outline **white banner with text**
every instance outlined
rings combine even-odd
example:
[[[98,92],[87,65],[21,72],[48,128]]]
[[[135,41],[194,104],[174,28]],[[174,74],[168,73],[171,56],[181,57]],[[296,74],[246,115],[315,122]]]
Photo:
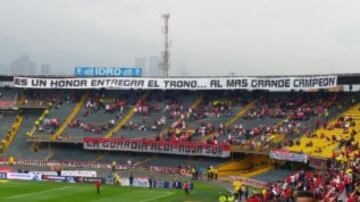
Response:
[[[189,78],[139,78],[127,77],[105,78],[44,78],[22,77],[14,77],[14,86],[20,88],[53,89],[137,89],[149,89],[172,90],[231,90],[235,89],[258,90],[301,90],[324,89],[332,88],[337,86],[337,76],[328,75],[328,76],[288,77],[206,77],[201,77],[197,78],[193,77]]]

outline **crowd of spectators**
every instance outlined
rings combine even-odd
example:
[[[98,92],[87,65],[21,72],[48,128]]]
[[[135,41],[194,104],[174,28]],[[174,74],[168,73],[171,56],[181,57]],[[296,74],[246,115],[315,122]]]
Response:
[[[321,124],[322,122],[326,123],[328,121],[331,110],[334,114],[342,112],[344,107],[340,101],[344,97],[334,93],[332,96],[324,96],[314,97],[302,95],[301,94],[293,98],[286,98],[282,99],[276,98],[259,98],[259,100],[255,100],[253,107],[248,112],[240,121],[227,127],[221,124],[213,130],[213,136],[207,139],[208,144],[215,144],[224,141],[228,143],[238,145],[246,150],[257,150],[262,151],[278,145],[279,136],[282,136],[283,142],[284,145],[293,144],[292,139],[315,129],[313,126]],[[250,119],[258,119],[263,120],[260,125],[248,128],[243,123]],[[274,119],[277,123],[266,123],[270,119]],[[283,113],[275,113],[278,115],[274,115],[274,110],[285,112]],[[286,116],[279,116],[279,114],[283,114]],[[256,117],[252,115],[257,114]]]
[[[179,99],[177,100],[171,100],[165,101],[165,105],[162,110],[160,103],[154,103],[150,104],[146,101],[142,101],[137,104],[135,109],[136,113],[142,115],[140,122],[135,122],[131,120],[126,124],[125,129],[129,129],[132,130],[136,129],[146,132],[151,131],[155,133],[158,133],[167,126],[169,122],[179,119],[183,120],[188,118],[188,117],[191,112],[191,107],[185,107],[184,103]]]
[[[337,143],[339,144],[339,149],[344,148],[344,152],[340,152],[339,156],[349,156],[349,154],[359,148],[358,142],[354,141],[355,137],[358,133],[354,128],[356,125],[356,123],[351,116],[341,116],[332,123],[329,123],[325,120],[322,124],[319,119],[316,122],[316,129],[321,127],[327,131],[330,132],[335,129],[342,129],[342,134],[348,134],[350,138],[345,138],[345,137],[334,132],[331,136],[327,135],[322,131],[318,132],[310,130],[305,131],[304,136],[310,139],[305,145],[307,147],[313,147],[315,146],[311,138],[316,138],[323,139],[324,141],[332,143],[332,144]],[[296,145],[300,145],[300,140],[294,141],[289,141],[288,145],[290,146]],[[322,151],[321,147],[317,146],[315,152],[321,153]],[[337,155],[335,151],[333,155]]]
[[[101,124],[97,124],[93,122],[86,123],[80,120],[77,119],[73,121],[69,124],[70,129],[71,128],[79,128],[83,130],[83,132],[90,132],[96,134],[101,134],[106,131],[108,131],[115,126],[115,119],[112,119],[110,120],[106,123]]]
[[[117,113],[115,114],[119,117],[123,116],[124,110],[125,105],[126,107],[127,101],[125,98],[121,97],[115,98],[117,97],[109,97],[102,93],[95,93],[90,96],[89,97],[85,103],[84,110],[83,114],[85,117],[90,115],[93,113],[95,113],[100,110],[105,110],[106,113]]]
[[[155,98],[145,99],[137,103],[135,107],[135,115],[136,117],[128,121],[122,128],[126,130],[132,130],[137,132],[151,132],[158,139],[162,139],[180,141],[191,141],[191,138],[194,134],[207,133],[213,128],[214,128],[212,120],[224,116],[231,117],[232,113],[232,100],[228,98],[225,102],[219,95],[215,96],[210,95],[205,97],[198,106],[192,108],[191,103],[185,102],[187,95],[180,91],[178,95],[166,96],[160,99]],[[205,127],[196,128],[191,125],[196,122]],[[194,98],[199,97],[191,95]]]
[[[65,120],[61,120],[61,117],[51,117],[50,110],[55,109],[60,110],[63,105],[67,103],[75,103],[79,101],[80,95],[74,92],[65,92],[53,93],[46,91],[47,92],[27,91],[25,93],[24,105],[35,104],[38,106],[46,108],[45,117],[39,119],[35,121],[36,131],[41,133],[54,134],[59,127]]]
[[[36,125],[38,125],[37,127],[37,131],[41,133],[41,132],[48,131],[49,134],[54,134],[55,132],[59,127],[61,123],[60,119],[59,118],[55,118],[49,119],[50,118],[45,118],[42,122],[42,124],[40,124],[40,121],[36,121]]]
[[[198,135],[202,137],[215,131],[216,127],[213,121],[221,117],[231,117],[232,111],[232,106],[230,101],[226,102],[217,100],[213,101],[205,102],[198,107],[193,109],[189,108],[188,112],[177,121],[173,123],[168,135],[177,140],[183,140],[181,141],[187,140],[191,141],[191,137],[194,135]],[[193,128],[191,126],[192,122],[197,122],[201,126]],[[191,130],[188,129],[191,128]]]
[[[307,130],[302,134],[304,134],[304,138],[288,142],[287,145],[291,150],[298,151],[300,147],[302,151],[314,152],[320,155],[325,155],[329,157],[331,156],[335,156],[339,159],[349,158],[349,156],[353,154],[353,152],[359,149],[359,143],[356,137],[358,134],[358,117],[357,115],[360,111],[360,107],[358,110],[355,105],[356,99],[352,97],[351,103],[354,107],[350,108],[349,110],[354,112],[355,118],[350,114],[348,113],[339,116],[335,119],[331,121],[327,120],[323,120],[317,119],[315,122],[316,129],[320,130]],[[334,150],[327,149],[326,145],[329,146],[331,145]],[[317,143],[321,141],[321,144]]]
[[[267,187],[259,191],[255,191],[252,196],[247,197],[244,192],[244,187],[235,187],[238,189],[235,193],[240,202],[242,200],[258,202],[267,201],[294,201],[299,192],[307,191],[312,193],[313,197],[318,201],[327,202],[337,201],[350,202],[356,202],[360,200],[360,152],[359,150],[352,160],[346,163],[332,159],[327,160],[326,167],[322,170],[312,171],[314,170],[301,170],[294,172],[283,179],[273,183],[269,183]],[[236,185],[235,181],[233,185]]]
[[[124,111],[128,104],[128,99],[121,97],[112,97],[108,96],[103,93],[92,93],[85,102],[82,112],[82,118],[77,118],[69,123],[69,128],[80,128],[83,132],[97,134],[102,134],[107,131],[111,130],[116,124],[119,120],[123,119]],[[101,120],[93,121],[85,120],[89,117],[93,116],[97,116],[98,112],[103,112],[109,117],[105,120]]]
[[[26,90],[28,91],[24,91],[24,98],[22,105],[35,105],[41,107],[48,107],[48,105],[52,105],[50,106],[53,107],[59,108],[66,102],[71,102],[76,103],[80,98],[81,93],[74,91],[64,91],[60,90],[56,93],[48,91],[40,91],[42,90],[37,91],[31,90]]]
[[[268,146],[275,142],[276,135],[281,134],[287,138],[289,134],[298,136],[307,131],[307,122],[310,118],[318,117],[315,123],[319,126],[321,118],[327,120],[331,108],[343,97],[338,94],[321,94],[313,95],[305,93],[291,94],[284,96],[249,95],[254,104],[243,116],[240,120],[231,125],[226,125],[226,121],[230,119],[234,114],[233,110],[234,106],[245,106],[246,101],[240,104],[241,96],[225,97],[214,96],[205,98],[197,108],[183,102],[182,96],[158,100],[146,98],[131,104],[127,97],[106,96],[104,92],[93,92],[85,102],[82,114],[85,117],[96,116],[98,111],[104,111],[109,114],[109,118],[99,121],[88,120],[84,118],[77,118],[68,124],[70,128],[80,128],[84,133],[101,134],[112,129],[124,116],[126,106],[134,106],[135,116],[142,118],[131,119],[122,126],[122,130],[131,130],[137,133],[146,132],[153,133],[156,138],[177,141],[198,141],[197,137],[204,139],[210,144],[216,144],[223,142],[245,146],[249,148]],[[64,102],[70,101],[75,102],[79,99],[79,93],[60,93],[54,94],[35,91],[29,91],[24,102],[37,99],[43,104],[50,103],[59,109]],[[38,127],[38,131],[48,131],[51,135],[64,120],[60,120],[58,116],[42,120]],[[281,124],[269,123],[265,120],[258,125],[249,127],[246,123],[247,120],[259,120],[272,119]],[[335,127],[341,126],[341,121]],[[289,141],[289,145],[296,143]]]
[[[262,97],[258,98],[253,107],[245,114],[244,119],[263,119],[267,117],[272,118],[276,118],[283,119],[287,118],[290,120],[308,120],[312,116],[321,114],[328,113],[327,110],[334,104],[334,100],[337,99],[337,95],[330,96],[326,96],[314,97],[308,94],[303,94],[299,93],[298,95],[283,98],[271,97]]]

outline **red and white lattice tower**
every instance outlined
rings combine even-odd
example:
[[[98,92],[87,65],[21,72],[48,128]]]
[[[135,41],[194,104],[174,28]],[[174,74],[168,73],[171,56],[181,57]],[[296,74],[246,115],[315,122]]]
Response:
[[[169,28],[168,21],[169,23],[170,14],[166,13],[161,15],[164,23],[163,27],[164,45],[164,49],[161,54],[162,56],[162,60],[160,66],[161,73],[162,77],[169,77],[170,61],[170,52],[169,50],[170,46],[168,32],[169,34]]]

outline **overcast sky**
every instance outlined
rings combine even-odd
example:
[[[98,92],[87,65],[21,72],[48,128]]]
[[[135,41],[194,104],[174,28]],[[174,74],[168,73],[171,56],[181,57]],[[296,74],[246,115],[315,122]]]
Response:
[[[238,75],[259,75],[327,73],[360,73],[360,0],[354,0],[212,0],[0,0],[0,67],[3,72],[9,64],[20,55],[27,54],[38,64],[47,63],[51,65],[53,73],[72,73],[74,66],[125,66],[134,65],[134,57],[146,57],[159,54],[163,46],[161,31],[162,22],[160,17],[163,12],[170,12],[170,36],[172,41],[171,54],[171,75],[180,74],[184,65],[191,75],[226,75],[230,72],[234,72]]]

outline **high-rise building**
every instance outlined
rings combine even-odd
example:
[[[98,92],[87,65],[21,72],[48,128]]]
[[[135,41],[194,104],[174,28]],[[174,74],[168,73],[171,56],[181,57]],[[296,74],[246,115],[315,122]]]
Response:
[[[142,74],[143,76],[147,76],[147,71],[148,73],[146,65],[146,58],[140,57],[136,57],[138,58],[135,58],[134,66],[137,67],[142,68]]]
[[[33,75],[37,74],[36,73],[36,64],[37,63],[33,62],[30,61],[28,70],[28,74]]]
[[[14,74],[24,74],[35,75],[36,73],[36,64],[29,59],[31,58],[27,55],[22,55],[11,63],[11,73]]]
[[[160,65],[160,56],[150,56],[149,59],[148,67],[147,76],[155,77],[159,77],[161,76]]]
[[[41,67],[40,74],[43,75],[49,75],[50,73],[50,71],[51,69],[49,64],[42,64]]]

